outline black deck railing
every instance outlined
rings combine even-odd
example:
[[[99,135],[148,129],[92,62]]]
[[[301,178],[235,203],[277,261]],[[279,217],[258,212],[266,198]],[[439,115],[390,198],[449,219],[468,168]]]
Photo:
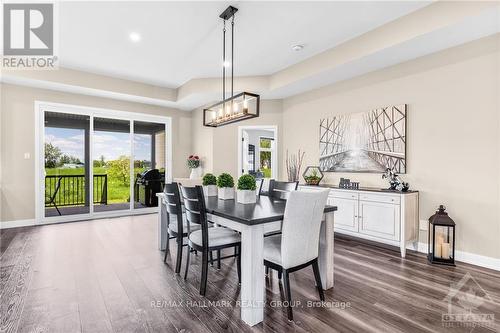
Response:
[[[45,198],[51,198],[56,190],[57,190],[54,200],[57,206],[65,206],[86,205],[86,194],[87,188],[85,180],[85,175],[49,175],[45,177]],[[93,175],[93,204],[107,204],[107,189],[108,183],[106,174],[102,175]],[[49,207],[53,205],[46,200],[45,206]],[[57,187],[60,178],[61,179],[59,189]]]

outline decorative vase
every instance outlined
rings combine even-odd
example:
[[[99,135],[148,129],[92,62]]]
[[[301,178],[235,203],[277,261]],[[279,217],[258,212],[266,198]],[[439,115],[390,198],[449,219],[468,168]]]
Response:
[[[202,169],[199,165],[199,167],[193,168],[191,170],[190,177],[188,178],[193,179],[198,179],[202,177]]]
[[[237,201],[238,203],[247,204],[256,203],[256,199],[257,197],[256,195],[256,191],[252,190],[237,190]]]
[[[234,188],[226,187],[222,188],[218,188],[218,195],[219,199],[225,200],[229,200],[234,199]]]
[[[215,185],[207,185],[203,187],[204,194],[206,197],[217,196],[218,191],[217,190],[217,186]]]

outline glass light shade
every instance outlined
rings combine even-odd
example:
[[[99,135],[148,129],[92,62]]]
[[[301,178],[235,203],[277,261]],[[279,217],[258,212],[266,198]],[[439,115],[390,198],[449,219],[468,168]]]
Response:
[[[204,110],[204,117],[203,122],[204,126],[213,127],[217,127],[259,116],[260,100],[260,96],[256,94],[245,92],[243,92],[232,97],[228,98],[205,109]]]

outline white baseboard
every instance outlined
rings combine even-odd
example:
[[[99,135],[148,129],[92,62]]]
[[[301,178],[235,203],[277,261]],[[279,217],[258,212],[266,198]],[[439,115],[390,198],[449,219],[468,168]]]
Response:
[[[0,222],[0,229],[14,228],[18,227],[33,226],[35,225],[35,219],[26,219],[24,220],[4,221]]]
[[[455,256],[455,260],[457,261],[466,263],[495,270],[500,271],[500,258],[496,258],[460,251],[456,251]],[[419,242],[417,251],[423,253],[427,253],[428,248],[426,243]]]

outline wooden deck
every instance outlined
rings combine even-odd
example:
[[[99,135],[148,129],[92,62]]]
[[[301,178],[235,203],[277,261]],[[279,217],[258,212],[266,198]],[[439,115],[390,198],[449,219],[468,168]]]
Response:
[[[116,203],[104,205],[94,205],[94,212],[102,212],[120,210],[128,210],[130,206],[128,202],[126,203]],[[60,212],[61,212],[61,216],[73,215],[80,214],[89,214],[89,206],[69,206],[67,207],[58,207]],[[45,209],[45,217],[59,216],[59,215],[56,209],[51,207]],[[137,202],[133,205],[136,209],[141,208],[149,208]]]
[[[326,292],[326,303],[311,307],[306,302],[318,300],[311,269],[305,269],[291,275],[292,299],[302,302],[294,309],[295,322],[288,322],[284,309],[280,305],[282,288],[275,274],[266,279],[266,305],[264,322],[251,329],[239,320],[239,308],[236,304],[239,293],[234,259],[224,260],[220,270],[209,268],[207,296],[202,298],[198,293],[200,258],[193,255],[187,282],[173,272],[176,254],[173,242],[167,264],[162,263],[163,253],[156,249],[156,214],[139,216],[2,230],[0,234],[1,265],[0,272],[1,297],[0,312],[0,332],[280,332],[471,332],[471,327],[443,327],[442,315],[448,312],[447,296],[451,286],[470,276],[467,281],[480,286],[485,294],[478,294],[480,302],[473,298],[474,313],[493,314],[495,319],[490,328],[483,327],[475,328],[472,332],[491,332],[500,330],[500,272],[459,263],[456,267],[430,266],[423,255],[410,253],[406,259],[400,259],[399,252],[351,240],[335,239],[335,287]],[[467,297],[459,297],[459,301],[468,301]],[[462,290],[457,296],[468,295]]]

